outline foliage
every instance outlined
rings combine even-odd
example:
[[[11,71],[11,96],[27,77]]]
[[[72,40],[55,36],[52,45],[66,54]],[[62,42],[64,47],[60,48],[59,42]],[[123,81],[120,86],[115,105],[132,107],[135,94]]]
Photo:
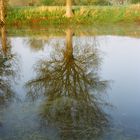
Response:
[[[131,3],[137,4],[135,3],[140,3],[140,0],[131,0]]]
[[[48,5],[52,4],[53,0],[42,0],[42,4],[44,5]]]
[[[32,2],[32,5],[52,5],[56,6],[65,5],[66,1],[65,3],[65,0],[58,0],[60,1],[56,0],[23,0],[25,1],[17,0],[9,0],[10,5],[15,6],[26,6],[31,4]],[[73,4],[76,5],[108,5],[109,2],[106,0],[73,0]]]
[[[74,0],[73,3],[75,5],[107,5],[110,3],[106,0]],[[58,0],[60,1],[56,0],[42,0],[42,4],[47,5],[65,5],[65,0]]]

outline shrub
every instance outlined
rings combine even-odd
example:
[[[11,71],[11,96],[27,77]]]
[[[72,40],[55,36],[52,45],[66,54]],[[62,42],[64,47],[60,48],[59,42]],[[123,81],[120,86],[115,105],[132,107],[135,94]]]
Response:
[[[136,4],[136,3],[140,3],[140,0],[131,0],[131,3]]]

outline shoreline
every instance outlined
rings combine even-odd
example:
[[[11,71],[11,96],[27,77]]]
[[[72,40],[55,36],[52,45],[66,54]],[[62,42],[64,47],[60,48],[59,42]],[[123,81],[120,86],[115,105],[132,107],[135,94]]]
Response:
[[[140,23],[140,4],[135,4],[137,5],[116,6],[73,6],[73,17],[69,18],[65,17],[65,6],[49,6],[29,7],[10,7],[8,10],[7,19],[6,17],[7,25],[15,26],[30,25],[81,25],[100,24],[107,24],[126,23]]]

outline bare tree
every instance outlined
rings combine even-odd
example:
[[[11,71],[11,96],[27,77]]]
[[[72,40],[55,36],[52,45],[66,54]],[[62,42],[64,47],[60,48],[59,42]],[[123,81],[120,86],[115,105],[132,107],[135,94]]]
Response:
[[[101,103],[104,104],[99,93],[104,93],[108,85],[108,82],[101,80],[98,74],[98,68],[100,63],[100,59],[96,47],[92,47],[87,44],[83,49],[83,53],[79,52],[74,52],[72,37],[73,37],[73,31],[70,29],[66,29],[66,46],[64,50],[58,50],[58,45],[56,48],[55,54],[53,55],[51,60],[46,59],[38,61],[35,69],[37,73],[37,77],[27,83],[27,87],[29,91],[27,95],[33,99],[35,99],[43,96],[44,100],[40,108],[40,115],[43,120],[47,122],[47,126],[54,126],[60,130],[60,134],[63,139],[89,139],[94,137],[102,134],[106,126],[108,121],[106,115],[103,111],[101,107]],[[93,70],[89,72],[89,69]],[[45,122],[42,123],[45,124]]]
[[[6,103],[10,100],[15,96],[14,89],[13,91],[12,84],[15,82],[13,82],[16,76],[17,71],[15,73],[15,70],[19,70],[18,69],[15,57],[15,55],[11,53],[11,47],[10,40],[7,39],[6,32],[6,27],[4,26],[0,28],[1,30],[1,34],[0,51],[0,106],[2,103],[2,105]]]

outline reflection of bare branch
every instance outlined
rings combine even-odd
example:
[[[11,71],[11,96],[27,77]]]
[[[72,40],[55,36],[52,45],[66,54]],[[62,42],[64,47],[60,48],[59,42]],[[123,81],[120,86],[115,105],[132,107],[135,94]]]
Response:
[[[0,49],[0,104],[2,104],[6,102],[14,96],[14,93],[12,89],[13,79],[14,79],[16,75],[15,70],[16,70],[15,66],[17,66],[16,62],[15,61],[15,55],[11,54],[11,49],[10,42],[11,41],[7,40],[6,34],[6,30],[4,25],[1,29],[1,43],[2,41],[1,45],[2,45]]]
[[[44,46],[46,42],[46,40],[39,39],[33,38],[29,38],[31,39],[27,39],[23,40],[28,44],[29,44],[30,48],[35,51],[37,51],[44,47]]]
[[[42,107],[41,116],[47,119],[48,123],[59,128],[61,132],[63,139],[67,139],[73,136],[77,137],[84,136],[95,135],[104,130],[102,129],[106,126],[107,122],[106,116],[102,110],[99,104],[100,100],[98,96],[99,92],[104,92],[107,87],[107,81],[101,81],[98,72],[100,61],[100,59],[98,55],[98,51],[95,47],[87,45],[80,53],[75,54],[72,42],[72,34],[71,30],[67,30],[66,34],[66,48],[60,51],[55,52],[51,60],[41,60],[37,63],[36,67],[37,77],[31,81],[26,84],[29,89],[28,95],[34,99],[43,95],[45,98],[46,96],[44,103]]]

